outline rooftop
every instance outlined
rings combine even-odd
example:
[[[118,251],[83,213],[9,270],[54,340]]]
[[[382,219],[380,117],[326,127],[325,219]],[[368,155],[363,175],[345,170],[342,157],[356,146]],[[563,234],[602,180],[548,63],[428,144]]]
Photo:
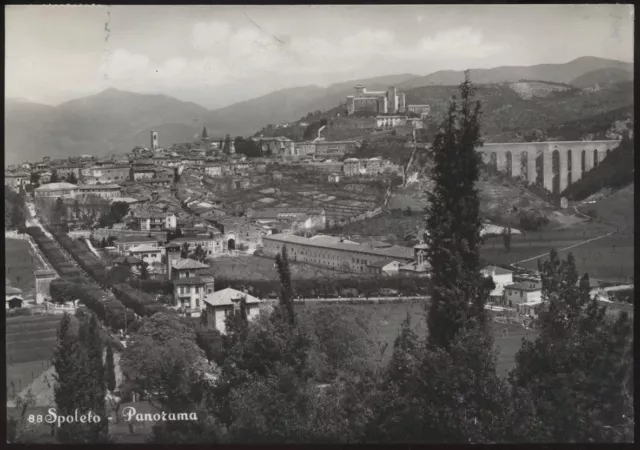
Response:
[[[132,252],[160,252],[161,250],[160,248],[151,246],[151,245],[142,244],[131,248],[127,251]]]
[[[59,182],[57,183],[52,183],[46,184],[35,189],[35,191],[40,192],[52,191],[57,190],[64,190],[77,189],[77,186],[70,183],[63,182]]]
[[[374,262],[368,265],[369,267],[373,267],[382,268],[390,264],[398,261],[394,259],[386,258],[388,259],[382,259]]]
[[[246,301],[248,304],[261,302],[261,300],[249,294],[231,288],[227,288],[222,290],[214,292],[214,293],[205,297],[204,301],[211,306],[222,306],[238,304],[242,297],[246,297]]]
[[[5,292],[7,296],[10,295],[17,295],[22,294],[22,290],[18,288],[10,286],[6,286],[6,288]]]
[[[508,275],[513,273],[514,272],[495,266],[487,266],[481,270],[481,272],[487,275]]]
[[[78,189],[94,190],[97,189],[120,189],[120,186],[116,184],[98,184],[94,185],[77,185]]]
[[[206,240],[210,240],[213,238],[207,234],[205,235],[187,236],[179,237],[173,240],[172,239],[172,243],[176,243],[193,242],[198,242]]]
[[[209,268],[209,266],[192,259],[184,259],[176,260],[172,261],[172,267],[177,270],[194,269],[204,269]]]
[[[141,243],[154,242],[158,242],[158,239],[152,237],[146,236],[125,236],[120,238],[115,241],[115,244],[132,243]]]
[[[363,253],[389,258],[400,258],[404,260],[413,260],[413,249],[405,247],[393,246],[385,248],[375,248],[365,245],[352,244],[336,242],[328,242],[324,239],[314,240],[290,234],[276,234],[274,235],[264,236],[262,240],[269,240],[278,242],[305,245],[314,247]]]
[[[541,290],[542,286],[541,282],[533,281],[527,281],[515,283],[505,287],[507,289],[531,292]]]

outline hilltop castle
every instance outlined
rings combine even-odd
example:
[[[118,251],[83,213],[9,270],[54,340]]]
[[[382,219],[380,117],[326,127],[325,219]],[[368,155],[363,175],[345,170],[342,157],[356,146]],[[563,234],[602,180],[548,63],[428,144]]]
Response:
[[[355,86],[356,96],[347,96],[347,114],[350,115],[360,111],[366,111],[381,114],[398,113],[402,113],[406,110],[405,93],[398,93],[397,87],[391,86],[385,91],[367,91],[365,86],[361,85]]]

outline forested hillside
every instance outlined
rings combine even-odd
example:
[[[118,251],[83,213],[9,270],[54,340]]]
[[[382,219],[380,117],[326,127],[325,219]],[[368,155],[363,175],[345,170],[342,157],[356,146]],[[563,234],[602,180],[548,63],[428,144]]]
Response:
[[[564,191],[564,195],[571,200],[580,201],[606,188],[615,190],[623,188],[630,184],[634,181],[634,139],[623,139],[620,145],[611,152],[597,167],[583,175],[581,179],[571,185]]]

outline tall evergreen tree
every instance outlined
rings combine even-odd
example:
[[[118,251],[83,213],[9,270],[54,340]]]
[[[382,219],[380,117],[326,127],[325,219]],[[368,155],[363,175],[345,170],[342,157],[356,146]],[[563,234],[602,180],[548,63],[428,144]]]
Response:
[[[143,280],[148,280],[150,275],[149,276],[149,271],[148,266],[150,265],[146,262],[143,262],[140,269],[140,279]]]
[[[294,300],[294,296],[288,257],[286,246],[283,246],[281,254],[276,255],[276,264],[281,285],[280,304],[286,311],[289,324],[293,326],[295,323],[295,315],[293,302]]]
[[[105,400],[106,392],[106,374],[104,360],[104,345],[101,334],[101,330],[95,314],[91,313],[81,319],[78,337],[82,345],[80,349],[78,361],[82,366],[76,388],[78,395],[76,408],[81,412],[86,414],[90,411],[104,419],[96,423],[88,423],[83,426],[86,442],[93,443],[107,442],[108,436],[108,425]]]
[[[476,150],[480,145],[480,103],[473,100],[474,88],[466,71],[464,81],[460,87],[460,101],[453,98],[441,127],[435,138],[432,149],[434,164],[432,174],[435,185],[433,191],[427,193],[428,201],[425,240],[429,247],[427,254],[432,267],[431,290],[431,301],[427,320],[430,342],[445,348],[458,331],[465,326],[484,322],[484,304],[489,294],[480,274],[479,248],[482,243],[480,233],[481,225],[478,193],[475,184],[479,176],[480,154]]]
[[[73,173],[72,171],[67,180],[67,182],[73,184],[77,184],[78,182],[78,180],[74,172]]]
[[[203,128],[203,129],[201,137],[203,139],[208,139],[208,134],[206,126],[204,127]]]
[[[59,177],[57,172],[58,171],[54,170],[53,171],[50,178],[50,183],[55,183],[59,181]]]
[[[73,415],[75,410],[78,406],[78,400],[80,393],[78,389],[78,383],[81,377],[80,345],[73,326],[71,316],[65,313],[57,330],[57,344],[52,361],[55,371],[54,380],[55,378],[54,396],[58,415]],[[58,440],[62,443],[82,442],[83,440],[80,435],[79,424],[71,423],[61,424],[58,434]]]
[[[110,342],[108,342],[106,348],[106,368],[105,366],[106,374],[105,373],[107,388],[111,393],[115,390],[116,386],[115,367],[113,351],[112,346]]]

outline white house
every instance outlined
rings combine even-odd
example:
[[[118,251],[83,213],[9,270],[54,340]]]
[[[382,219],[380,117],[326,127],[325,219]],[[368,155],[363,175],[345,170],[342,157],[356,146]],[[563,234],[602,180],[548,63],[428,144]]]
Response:
[[[128,251],[130,255],[135,257],[149,264],[149,265],[161,263],[162,260],[163,248],[159,247],[155,247],[151,245],[146,244],[142,244],[137,246],[131,247]]]
[[[392,259],[381,259],[368,265],[370,273],[381,275],[398,275],[400,266],[403,265],[400,261]]]
[[[510,271],[499,267],[493,266],[488,266],[481,270],[481,274],[486,277],[491,277],[495,285],[495,289],[490,293],[490,295],[494,301],[501,301],[504,296],[504,290],[505,286],[513,284],[513,273]]]
[[[214,278],[209,276],[191,276],[172,280],[174,291],[174,308],[192,317],[199,317],[201,312],[205,305],[206,298],[213,294],[214,284]]]
[[[246,297],[247,315],[249,320],[255,319],[259,314],[260,310],[261,300],[255,297],[232,288],[228,288],[215,292],[211,295],[207,295],[204,300],[207,312],[207,319],[210,326],[213,326],[223,334],[226,333],[225,319],[230,315],[239,312],[240,306],[240,298]]]
[[[542,284],[538,281],[524,281],[518,283],[512,284],[504,287],[505,295],[504,297],[505,305],[511,307],[517,307],[522,304],[536,304],[536,302],[540,303],[542,300]]]

